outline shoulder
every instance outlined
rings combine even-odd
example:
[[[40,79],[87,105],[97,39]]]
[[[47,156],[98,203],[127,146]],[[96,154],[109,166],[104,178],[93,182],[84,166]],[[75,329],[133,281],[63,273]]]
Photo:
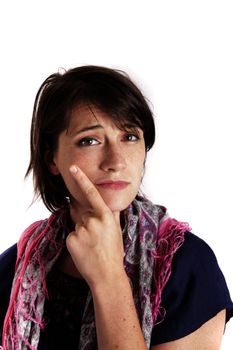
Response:
[[[5,272],[6,273],[15,269],[14,268],[17,256],[17,244],[15,244],[9,248],[0,255],[0,277],[4,274],[6,278]]]
[[[0,286],[1,284],[0,293],[0,334],[1,336],[1,331],[2,329],[6,311],[7,311],[10,296],[13,279],[14,278],[15,266],[17,255],[17,245],[15,244],[0,255]]]
[[[2,296],[6,296],[6,293],[9,294],[14,276],[15,266],[17,255],[17,245],[15,244],[0,255],[0,282],[1,286],[0,293],[0,302],[1,304]]]
[[[205,241],[194,234],[190,232],[185,232],[185,238],[184,243],[178,250],[174,257],[173,264],[173,273],[177,272],[177,276],[183,277],[185,271],[189,273],[193,270],[196,274],[200,274],[204,275],[212,269],[217,270],[219,269],[217,259],[213,251],[210,247]],[[181,275],[178,273],[182,271]]]
[[[170,282],[176,284],[182,282],[187,286],[188,282],[192,281],[192,286],[201,293],[203,297],[207,293],[209,299],[209,293],[211,290],[211,286],[214,287],[215,292],[212,291],[211,295],[218,294],[219,298],[223,294],[222,291],[228,292],[229,295],[224,276],[219,266],[218,261],[212,249],[205,241],[194,234],[186,231],[184,244],[178,250],[174,257]]]
[[[216,257],[213,251],[206,242],[192,233],[186,231],[185,236],[185,240],[183,244],[177,251],[174,256],[172,264],[172,273],[162,293],[162,301],[161,306],[164,307],[166,313],[163,321],[155,326],[152,338],[153,345],[178,339],[187,335],[198,329],[200,326],[212,318],[220,311],[224,309],[228,310],[227,316],[228,320],[233,314],[233,306],[224,276],[220,268]]]
[[[178,255],[182,255],[182,252],[188,254],[192,253],[192,257],[200,256],[201,255],[204,253],[208,253],[208,257],[210,257],[210,256],[215,259],[215,255],[213,251],[209,245],[202,239],[193,233],[189,232],[185,232],[185,238],[184,245],[181,247],[179,252]]]

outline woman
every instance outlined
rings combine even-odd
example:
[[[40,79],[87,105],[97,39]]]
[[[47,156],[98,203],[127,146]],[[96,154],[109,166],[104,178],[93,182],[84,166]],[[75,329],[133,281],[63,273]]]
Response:
[[[108,68],[92,66],[84,66],[49,76],[42,85],[36,97],[31,128],[31,158],[27,173],[33,172],[35,193],[42,198],[46,206],[52,213],[49,218],[32,224],[23,234],[17,246],[13,246],[0,257],[1,290],[0,295],[0,312],[3,349],[125,349],[181,350],[194,349],[219,349],[225,325],[232,315],[233,307],[225,281],[211,249],[200,239],[190,232],[188,225],[169,218],[166,208],[155,205],[138,193],[144,170],[146,154],[153,145],[155,137],[153,117],[145,99],[140,91],[125,73]]]

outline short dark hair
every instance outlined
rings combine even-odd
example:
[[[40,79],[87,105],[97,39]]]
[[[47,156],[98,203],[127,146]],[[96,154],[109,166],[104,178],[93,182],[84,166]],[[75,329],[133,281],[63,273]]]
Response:
[[[61,175],[54,175],[49,171],[47,159],[53,156],[58,144],[58,137],[61,132],[68,128],[71,114],[73,109],[79,105],[95,106],[110,116],[119,127],[126,122],[140,127],[144,133],[146,152],[153,146],[155,139],[155,127],[152,112],[145,97],[128,75],[123,71],[105,67],[87,65],[56,73],[51,75],[44,81],[39,89],[35,99],[31,127],[31,155],[29,165],[25,177],[29,175],[32,170],[33,174],[34,190],[37,198],[40,196],[48,209],[53,212],[67,206],[67,198],[69,194]]]

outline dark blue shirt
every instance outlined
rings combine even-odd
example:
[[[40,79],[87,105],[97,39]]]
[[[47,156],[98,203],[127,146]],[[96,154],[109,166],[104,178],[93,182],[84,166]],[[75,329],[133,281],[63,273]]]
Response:
[[[218,265],[215,255],[209,246],[201,239],[189,232],[185,232],[185,243],[180,247],[173,258],[171,275],[162,293],[162,301],[161,305],[165,308],[166,313],[163,321],[154,327],[151,340],[151,346],[181,338],[193,332],[223,309],[227,309],[226,323],[233,315],[233,306],[225,279]],[[48,277],[48,289],[51,296],[50,301],[46,300],[44,315],[48,323],[41,335],[38,350],[63,349],[65,348],[69,350],[76,349],[79,336],[79,329],[81,322],[82,313],[85,303],[85,298],[88,288],[85,281],[76,279],[55,270]],[[14,274],[14,270],[17,252],[17,246],[15,245],[0,255],[0,340],[5,314],[8,306],[11,287]],[[66,342],[68,338],[70,343]]]

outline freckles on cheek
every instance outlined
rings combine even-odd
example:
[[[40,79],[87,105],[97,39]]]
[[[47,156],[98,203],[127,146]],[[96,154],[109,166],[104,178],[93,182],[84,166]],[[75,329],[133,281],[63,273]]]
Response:
[[[96,165],[97,161],[97,157],[96,157],[92,155],[91,156],[81,155],[83,156],[76,157],[74,160],[75,164],[80,167],[82,171],[84,171],[88,176],[89,171]]]
[[[140,150],[137,152],[133,152],[130,156],[131,159],[130,160],[131,164],[134,164],[136,169],[137,168],[139,172],[141,168],[142,170],[144,166],[145,156],[146,156],[144,151],[142,149],[140,152]]]

